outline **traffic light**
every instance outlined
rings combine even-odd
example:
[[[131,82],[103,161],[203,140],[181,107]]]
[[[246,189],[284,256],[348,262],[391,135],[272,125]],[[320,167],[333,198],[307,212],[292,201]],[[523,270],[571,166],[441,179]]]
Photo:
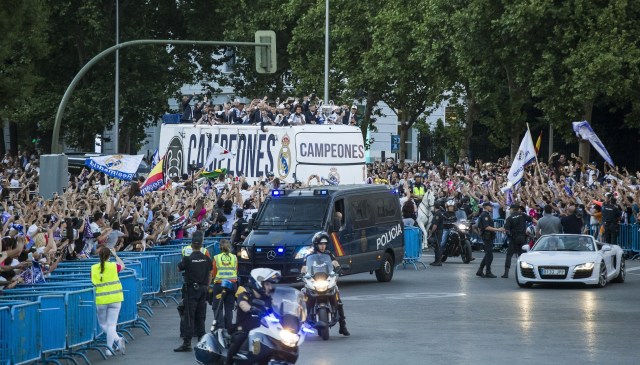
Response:
[[[256,71],[259,73],[275,73],[277,68],[276,49],[276,37],[274,31],[260,30],[255,32],[255,42],[258,43],[269,44],[266,46],[255,46],[256,58]]]

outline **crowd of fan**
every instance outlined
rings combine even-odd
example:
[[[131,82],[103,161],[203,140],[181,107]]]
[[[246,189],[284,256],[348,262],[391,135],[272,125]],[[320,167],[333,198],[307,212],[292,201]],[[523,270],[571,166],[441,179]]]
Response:
[[[310,176],[307,181],[293,184],[283,183],[270,172],[258,183],[250,184],[241,176],[237,177],[222,173],[215,179],[202,177],[200,173],[175,180],[164,189],[142,195],[140,189],[141,181],[124,182],[85,168],[78,176],[70,176],[69,186],[63,194],[44,199],[38,195],[38,155],[25,152],[16,157],[6,156],[0,165],[0,212],[3,234],[0,258],[0,287],[44,281],[48,272],[53,271],[60,261],[81,259],[90,256],[100,244],[121,251],[142,251],[151,246],[165,244],[175,239],[188,238],[197,230],[203,230],[207,237],[223,236],[239,243],[251,228],[248,222],[272,189],[283,189],[322,185],[330,183],[316,175]],[[364,184],[387,184],[398,189],[404,218],[415,218],[418,207],[411,197],[420,177],[439,199],[452,199],[469,210],[470,217],[477,214],[482,203],[488,201],[494,205],[494,219],[506,218],[508,204],[520,204],[531,215],[542,216],[542,209],[559,216],[574,214],[584,221],[584,226],[598,223],[601,218],[599,203],[612,194],[623,212],[622,223],[634,224],[640,218],[637,202],[640,197],[639,173],[631,174],[625,169],[611,168],[603,174],[593,164],[586,164],[574,157],[554,156],[548,164],[540,164],[540,173],[528,167],[522,185],[513,193],[512,202],[502,191],[510,165],[508,157],[494,163],[470,162],[466,161],[448,166],[431,162],[399,163],[390,160],[368,164],[368,177]]]
[[[357,126],[360,122],[357,106],[340,105],[326,105],[314,94],[303,96],[302,100],[290,97],[284,100],[277,99],[270,101],[267,97],[252,100],[248,106],[244,103],[237,100],[220,105],[214,105],[205,95],[200,101],[192,102],[195,95],[182,97],[181,105],[182,111],[181,122],[197,125],[239,124],[248,125],[260,125],[264,130],[264,126],[289,126],[309,124],[340,124]]]

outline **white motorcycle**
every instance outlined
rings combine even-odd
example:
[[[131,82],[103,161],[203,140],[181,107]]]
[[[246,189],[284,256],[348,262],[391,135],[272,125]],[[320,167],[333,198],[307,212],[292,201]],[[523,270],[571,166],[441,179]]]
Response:
[[[308,322],[310,326],[317,329],[319,335],[325,340],[329,340],[329,329],[338,323],[339,319],[337,307],[337,280],[338,274],[334,271],[332,262],[330,256],[325,254],[311,254],[306,259],[306,274],[301,278],[304,282],[305,286],[302,290],[307,302]]]

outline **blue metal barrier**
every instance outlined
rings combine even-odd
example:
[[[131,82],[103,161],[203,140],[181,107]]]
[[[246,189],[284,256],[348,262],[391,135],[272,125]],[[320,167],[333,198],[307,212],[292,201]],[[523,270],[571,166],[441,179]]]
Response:
[[[41,336],[42,336],[40,324],[40,302],[10,301],[5,301],[0,298],[0,362],[8,364],[24,364],[37,361],[41,358]]]
[[[413,265],[416,270],[418,269],[417,264],[421,264],[426,270],[426,265],[422,262],[420,260],[422,253],[422,233],[421,229],[417,227],[405,226],[404,229],[404,248],[405,248],[403,260],[398,266],[398,268],[401,264],[404,269],[408,265]]]

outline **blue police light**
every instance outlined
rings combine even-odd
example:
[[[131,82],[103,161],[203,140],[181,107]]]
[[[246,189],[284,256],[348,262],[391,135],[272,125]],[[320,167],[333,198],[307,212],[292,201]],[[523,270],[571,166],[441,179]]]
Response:
[[[256,248],[256,252],[262,252],[262,249],[260,248]]]
[[[283,190],[275,190],[275,189],[271,191],[271,195],[275,197],[280,196],[281,196],[285,195],[285,191]]]
[[[399,195],[399,190],[398,188],[394,188],[393,190],[392,188],[392,193],[397,195],[398,193]]]
[[[284,248],[280,247],[277,248],[277,253],[281,254],[282,253],[284,252]]]
[[[325,196],[323,195],[328,195],[328,190],[324,189],[317,189],[315,190],[314,191],[314,195],[320,195]]]

